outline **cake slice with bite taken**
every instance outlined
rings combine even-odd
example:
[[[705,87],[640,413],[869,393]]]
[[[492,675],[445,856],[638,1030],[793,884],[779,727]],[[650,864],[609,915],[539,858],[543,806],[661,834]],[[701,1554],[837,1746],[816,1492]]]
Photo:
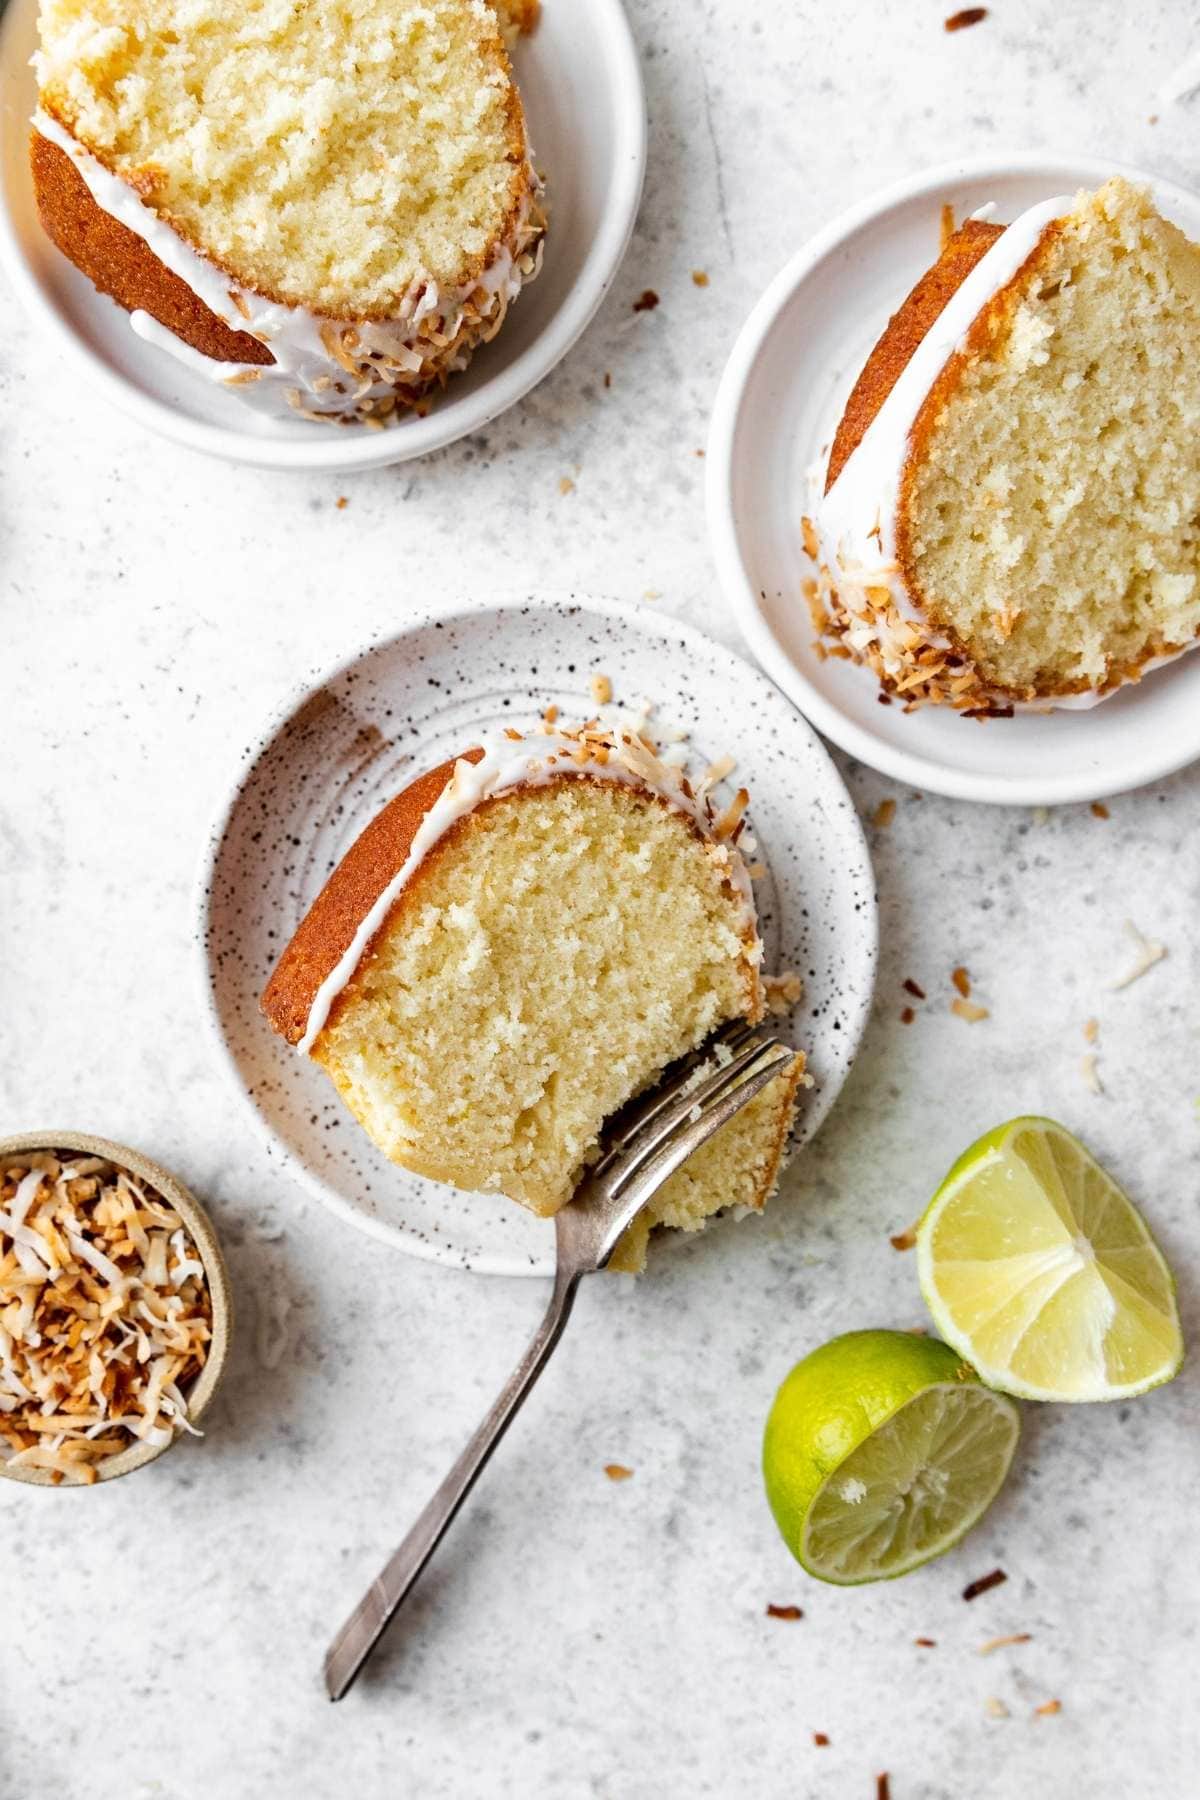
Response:
[[[500,1192],[547,1217],[564,1205],[598,1147],[605,1120],[728,1021],[763,1016],[762,952],[749,873],[738,844],[744,830],[744,790],[724,810],[634,731],[593,724],[580,731],[505,732],[414,781],[365,828],[309,909],[266,986],[262,1007],[273,1028],[323,1066],[359,1122],[387,1157],[419,1173],[459,1188]],[[651,1223],[693,1228],[724,1207],[760,1209],[776,1182],[805,1060],[796,1061],[666,1185],[619,1252],[618,1266],[640,1266]]]

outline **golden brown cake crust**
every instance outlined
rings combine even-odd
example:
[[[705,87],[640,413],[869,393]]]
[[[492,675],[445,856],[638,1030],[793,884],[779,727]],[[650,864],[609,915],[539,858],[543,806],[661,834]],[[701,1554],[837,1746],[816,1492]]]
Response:
[[[275,361],[269,349],[252,335],[233,331],[204,304],[191,288],[156,257],[142,238],[98,205],[68,153],[34,130],[31,134],[30,159],[34,190],[42,225],[54,243],[102,293],[110,296],[128,311],[143,310],[200,353],[220,361],[265,365]]]
[[[854,451],[918,347],[959,286],[1002,233],[1002,227],[970,219],[951,235],[935,264],[920,279],[891,319],[870,355],[848,399],[831,447],[825,487],[827,493]]]
[[[296,930],[265,987],[259,1006],[273,1028],[293,1046],[303,1037],[315,996],[350,946],[361,921],[407,861],[417,829],[452,777],[457,761],[480,762],[483,751],[475,747],[412,781],[368,824],[343,857]],[[502,795],[487,798],[450,826],[398,895],[396,909],[411,903],[421,886],[423,874],[470,829],[473,818]],[[763,1015],[764,1003],[756,971],[747,964],[745,1017],[753,1024]],[[564,769],[557,780],[594,782],[597,777]],[[700,842],[708,842],[698,825],[685,813],[678,814]],[[666,808],[670,803],[646,787],[644,795]],[[752,925],[746,940],[748,948],[756,934]]]
[[[302,1038],[316,993],[351,945],[360,922],[405,863],[420,824],[453,775],[456,761],[448,761],[414,780],[369,823],[334,870],[285,949],[263,993],[260,1007],[274,1029],[293,1045]],[[460,760],[479,762],[484,752],[472,748]]]

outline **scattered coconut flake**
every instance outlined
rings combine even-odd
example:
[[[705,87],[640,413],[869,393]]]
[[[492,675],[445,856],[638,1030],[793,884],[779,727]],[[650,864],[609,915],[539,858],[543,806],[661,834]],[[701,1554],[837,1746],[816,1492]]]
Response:
[[[874,813],[872,820],[873,826],[878,829],[885,829],[890,826],[895,816],[896,810],[896,801],[892,798],[887,798],[880,802]]]
[[[946,18],[944,22],[944,30],[950,34],[978,24],[988,17],[988,9],[981,6],[973,6],[959,11]]]
[[[599,706],[608,705],[613,699],[613,689],[611,680],[607,675],[598,672],[592,674],[589,685],[592,698],[594,703]]]
[[[764,977],[763,986],[767,1008],[773,1016],[784,1016],[802,1000],[805,987],[800,976],[793,971],[784,971],[777,975]]]
[[[779,1620],[788,1621],[796,1621],[802,1619],[804,1615],[802,1610],[799,1606],[792,1604],[786,1604],[768,1603],[766,1607],[766,1616]]]
[[[1086,1042],[1090,1044],[1096,1043],[1099,1035],[1099,1021],[1093,1017],[1084,1022],[1083,1035]]]
[[[1008,1578],[1006,1572],[999,1567],[985,1575],[970,1581],[962,1591],[962,1600],[969,1602],[997,1586],[1004,1584]]]
[[[1032,1633],[1022,1632],[993,1637],[979,1646],[979,1654],[988,1655],[1001,1648],[1031,1642]]]
[[[733,799],[716,822],[715,833],[718,839],[725,839],[736,836],[737,830],[749,801],[749,791],[743,787],[738,789]]]
[[[890,1236],[889,1241],[892,1247],[899,1252],[905,1252],[914,1248],[917,1241],[917,1235],[915,1225],[900,1233]]]
[[[1140,978],[1167,955],[1166,947],[1161,943],[1147,938],[1131,920],[1125,920],[1125,928],[1137,947],[1137,954],[1134,964],[1126,974],[1111,984],[1113,991],[1119,991]]]
[[[613,1462],[604,1465],[604,1472],[611,1481],[621,1482],[632,1478],[634,1471],[627,1466]]]
[[[1200,90],[1200,49],[1183,61],[1160,85],[1157,94],[1160,104],[1168,106],[1192,99]]]
[[[968,1022],[979,1022],[990,1017],[989,1009],[958,996],[951,1004],[951,1012]]]
[[[971,990],[971,985],[968,971],[965,967],[959,966],[952,971],[952,982],[957,991],[964,999],[969,998]]]
[[[575,483],[573,479],[564,475],[560,480],[558,485],[559,493],[564,496],[571,494],[575,489]]]
[[[289,1341],[288,1320],[291,1308],[291,1301],[287,1294],[280,1289],[275,1292],[269,1304],[264,1302],[260,1308],[257,1336],[257,1349],[260,1362],[269,1371],[279,1366]]]
[[[729,776],[736,767],[736,760],[727,753],[709,765],[701,779],[697,790],[698,794],[705,794]]]
[[[989,1696],[985,1702],[985,1710],[988,1716],[997,1719],[1009,1718],[1010,1714],[1009,1708],[1002,1699],[996,1696]]]
[[[1062,1703],[1060,1699],[1055,1698],[1046,1701],[1034,1709],[1034,1717],[1058,1715],[1062,1710]]]
[[[1098,1060],[1096,1054],[1089,1052],[1081,1059],[1081,1071],[1085,1084],[1091,1093],[1097,1096],[1103,1095],[1104,1089],[1098,1073]]]

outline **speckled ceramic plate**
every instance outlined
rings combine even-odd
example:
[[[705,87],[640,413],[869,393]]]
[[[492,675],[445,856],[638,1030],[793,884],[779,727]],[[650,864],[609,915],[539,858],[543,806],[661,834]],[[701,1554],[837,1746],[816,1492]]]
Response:
[[[536,30],[514,48],[513,58],[538,168],[546,177],[550,223],[542,273],[517,302],[496,341],[482,348],[424,419],[408,418],[386,431],[270,419],[134,334],[125,315],[55,249],[39,226],[28,166],[29,121],[36,102],[36,84],[29,60],[37,41],[37,0],[10,0],[0,25],[0,260],[15,290],[57,354],[70,359],[92,385],[142,424],[199,450],[259,466],[347,471],[399,462],[438,449],[479,428],[522,397],[558,363],[588,324],[620,265],[636,217],[646,160],[646,112],[638,56],[621,0],[547,6]]]
[[[877,684],[864,668],[817,656],[801,583],[812,572],[802,550],[800,520],[806,509],[807,471],[827,448],[851,387],[891,313],[938,252],[941,206],[950,204],[959,220],[990,201],[1005,223],[1036,202],[1098,184],[1115,172],[1152,185],[1158,206],[1194,238],[1200,238],[1200,196],[1151,175],[1095,158],[1028,152],[1003,157],[993,153],[922,172],[838,219],[797,252],[760,299],[734,347],[714,408],[706,468],[710,533],[722,583],[748,643],[762,666],[816,726],[849,753],[908,784],[950,796],[1010,804],[1053,804],[1093,799],[1155,780],[1200,756],[1200,653],[1182,659],[1091,710],[1028,714],[981,724],[932,706],[910,714],[877,704]]]
[[[618,705],[653,699],[655,724],[684,730],[697,768],[728,752],[752,795],[751,820],[768,873],[756,886],[768,969],[801,973],[805,994],[787,1028],[808,1054],[815,1085],[801,1097],[798,1139],[815,1132],[847,1075],[869,1011],[876,954],[876,912],[871,868],[859,821],[842,781],[816,736],[769,681],[724,648],[674,620],[607,602],[570,599],[442,611],[419,618],[394,638],[363,650],[290,699],[252,748],[213,832],[203,872],[198,933],[205,1001],[223,1061],[286,1167],[343,1217],[414,1254],[487,1273],[540,1274],[553,1269],[553,1227],[499,1196],[466,1194],[425,1180],[387,1162],[360,1130],[319,1068],[282,1044],[259,1014],[258,999],[274,963],[334,866],[369,819],[418,773],[467,748],[483,729],[532,726],[551,701],[568,721],[591,716],[590,675],[608,674]]]

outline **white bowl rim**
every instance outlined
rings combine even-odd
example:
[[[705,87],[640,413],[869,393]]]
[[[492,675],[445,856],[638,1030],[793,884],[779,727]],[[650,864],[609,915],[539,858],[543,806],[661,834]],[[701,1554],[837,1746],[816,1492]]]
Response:
[[[760,611],[757,594],[743,564],[732,502],[733,450],[746,384],[765,340],[801,280],[844,238],[899,203],[938,192],[965,179],[1071,169],[1086,183],[1119,174],[1189,208],[1200,204],[1200,194],[1169,179],[1112,159],[1051,149],[984,152],[951,160],[913,173],[847,209],[799,247],[770,282],[740,329],[720,381],[710,423],[706,460],[706,506],[711,547],[722,587],[742,635],[762,668],[822,734],[858,760],[917,789],[955,798],[1004,805],[1057,805],[1099,799],[1146,785],[1176,772],[1197,758],[1200,744],[1180,748],[1147,735],[1147,746],[1139,756],[1136,743],[1127,760],[1109,774],[1077,770],[1065,775],[1009,778],[986,772],[965,771],[886,743],[859,726],[821,693],[779,644]]]
[[[669,614],[645,610],[625,601],[580,590],[524,593],[515,590],[478,598],[456,594],[425,605],[418,620],[409,620],[393,632],[370,635],[314,674],[295,679],[247,741],[214,809],[192,886],[193,970],[199,1008],[219,1064],[251,1122],[256,1137],[283,1172],[342,1221],[404,1255],[471,1276],[513,1275],[507,1264],[496,1266],[488,1255],[474,1258],[469,1271],[458,1269],[418,1237],[400,1241],[390,1224],[350,1205],[285,1145],[255,1104],[225,1036],[215,1002],[208,955],[210,904],[221,846],[246,781],[263,752],[313,689],[334,683],[372,650],[407,633],[416,624],[448,623],[516,605],[540,610],[570,605],[602,617],[617,618],[651,635],[685,637],[710,651],[721,643],[690,622]],[[825,1124],[856,1062],[872,1012],[881,940],[877,898],[870,908],[866,993],[847,1038],[846,1068],[812,1136]],[[779,684],[735,649],[728,652],[778,691],[802,727],[813,728]],[[850,795],[847,828],[856,831],[865,868],[873,868],[866,831]],[[825,757],[834,780],[845,788],[844,779],[818,734],[812,730],[814,748]]]
[[[407,420],[393,429],[352,436],[336,427],[294,440],[257,437],[236,428],[189,417],[130,382],[78,336],[65,319],[49,305],[28,262],[7,207],[0,205],[0,264],[27,313],[43,333],[64,350],[98,391],[137,423],[191,449],[253,467],[350,473],[425,456],[482,429],[530,392],[564,358],[595,316],[628,249],[640,203],[647,165],[648,121],[644,81],[634,36],[621,0],[588,0],[610,39],[618,73],[611,89],[615,138],[613,191],[578,280],[545,330],[510,364],[457,403],[457,413],[435,405],[425,418]],[[6,22],[0,17],[0,43],[2,47]]]

